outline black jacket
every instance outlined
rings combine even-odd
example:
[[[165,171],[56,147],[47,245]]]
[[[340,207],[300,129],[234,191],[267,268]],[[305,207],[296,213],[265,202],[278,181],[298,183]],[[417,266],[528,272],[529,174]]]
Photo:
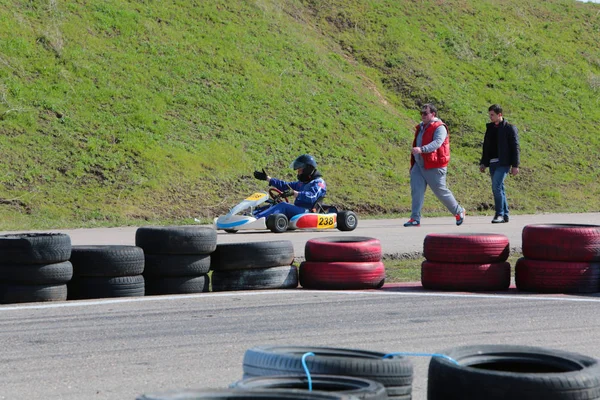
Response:
[[[518,132],[517,128],[514,125],[510,124],[504,119],[498,128],[497,139],[497,144],[492,142],[491,137],[494,136],[490,133],[494,129],[494,123],[490,123],[486,124],[486,132],[484,138],[482,156],[479,164],[489,167],[490,163],[490,155],[492,147],[497,145],[499,162],[500,165],[505,166],[519,167],[520,159],[520,150]]]

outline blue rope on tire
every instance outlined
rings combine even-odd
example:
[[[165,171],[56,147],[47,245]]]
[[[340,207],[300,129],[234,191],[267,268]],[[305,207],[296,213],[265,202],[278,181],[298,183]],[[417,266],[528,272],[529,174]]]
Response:
[[[437,357],[446,359],[456,364],[456,365],[460,365],[457,361],[450,357],[446,355],[437,353],[424,353],[402,352],[396,352],[394,353],[389,353],[383,356],[384,359],[387,358],[398,355],[403,356],[420,356]]]
[[[312,391],[312,381],[310,373],[306,364],[306,357],[310,356],[314,356],[316,355],[312,352],[308,352],[302,355],[302,364],[308,379],[308,390],[311,391]]]

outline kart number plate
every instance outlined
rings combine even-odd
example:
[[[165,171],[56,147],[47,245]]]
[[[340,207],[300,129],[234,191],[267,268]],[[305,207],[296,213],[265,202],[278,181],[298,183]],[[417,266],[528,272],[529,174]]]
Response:
[[[319,216],[318,219],[317,224],[317,228],[324,229],[334,228],[336,224],[336,217],[334,216]]]
[[[244,199],[250,201],[255,201],[263,197],[265,195],[262,193],[255,193]]]

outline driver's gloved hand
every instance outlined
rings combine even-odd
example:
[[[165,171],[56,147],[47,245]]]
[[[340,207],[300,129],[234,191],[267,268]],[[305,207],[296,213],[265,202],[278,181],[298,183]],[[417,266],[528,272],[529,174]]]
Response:
[[[259,180],[267,180],[267,176],[268,176],[263,167],[262,171],[259,171],[255,170],[254,173],[254,177]]]
[[[286,198],[295,196],[294,195],[294,190],[292,189],[287,189],[281,193],[280,196],[281,197]]]

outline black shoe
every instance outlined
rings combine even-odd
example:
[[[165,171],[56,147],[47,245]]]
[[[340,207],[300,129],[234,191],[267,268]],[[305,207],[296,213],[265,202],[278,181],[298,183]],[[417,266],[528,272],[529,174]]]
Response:
[[[505,222],[504,217],[500,215],[496,215],[492,220],[491,222],[494,223],[503,223]]]
[[[509,217],[508,215],[504,215],[503,218],[504,218],[504,222],[507,223],[509,222]]]

